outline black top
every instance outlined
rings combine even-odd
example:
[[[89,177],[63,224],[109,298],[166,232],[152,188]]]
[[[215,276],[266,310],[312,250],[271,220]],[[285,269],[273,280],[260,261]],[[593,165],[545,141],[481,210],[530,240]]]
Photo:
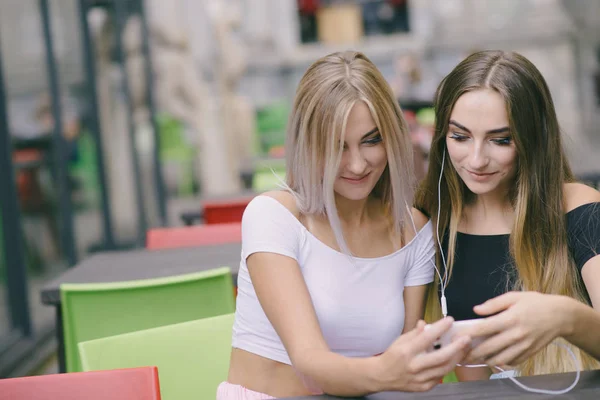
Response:
[[[452,275],[445,291],[448,309],[448,314],[458,320],[482,318],[473,312],[473,307],[512,289],[517,272],[509,250],[509,235],[474,235],[458,232],[456,242],[456,251]],[[585,263],[600,252],[600,203],[596,202],[583,205],[566,214],[568,243],[570,253],[573,258],[579,274]],[[444,252],[447,258],[448,236],[446,233],[442,245]]]

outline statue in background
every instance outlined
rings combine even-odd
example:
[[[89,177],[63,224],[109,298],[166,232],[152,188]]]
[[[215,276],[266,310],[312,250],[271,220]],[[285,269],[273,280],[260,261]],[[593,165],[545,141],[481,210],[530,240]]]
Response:
[[[229,160],[239,180],[240,173],[245,170],[252,169],[253,141],[256,123],[255,118],[255,111],[250,101],[237,93],[238,84],[242,78],[247,66],[246,56],[242,44],[236,38],[236,31],[242,23],[241,2],[238,0],[227,2],[213,0],[209,5],[209,14],[213,23],[213,29],[217,46],[214,66],[216,85],[221,105],[220,113],[222,122],[223,132],[227,140]]]
[[[90,32],[94,46],[96,66],[96,82],[98,97],[99,115],[103,145],[110,204],[113,216],[114,230],[117,240],[127,240],[136,235],[137,218],[134,190],[134,176],[127,127],[127,112],[119,94],[121,90],[118,67],[112,61],[112,39],[114,35],[112,24],[108,12],[101,8],[93,8],[89,14]]]
[[[181,120],[197,134],[199,150],[198,167],[202,194],[207,195],[232,194],[240,190],[240,181],[236,164],[232,159],[228,138],[225,133],[225,125],[219,115],[218,102],[209,93],[208,87],[196,65],[189,43],[178,14],[173,9],[179,3],[175,3],[153,2],[153,11],[158,17],[152,23],[153,63],[156,76],[155,91],[158,108]],[[172,8],[169,12],[161,13],[165,7]]]

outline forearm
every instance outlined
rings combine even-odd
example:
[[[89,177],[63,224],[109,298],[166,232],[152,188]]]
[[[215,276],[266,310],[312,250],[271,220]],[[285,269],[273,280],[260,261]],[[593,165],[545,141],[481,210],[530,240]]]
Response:
[[[385,390],[385,385],[380,381],[378,372],[379,364],[377,357],[357,358],[345,357],[329,351],[316,350],[307,351],[295,360],[294,366],[322,391],[328,394],[340,396],[363,396],[372,393]]]
[[[561,321],[557,321],[564,327],[562,336],[569,342],[583,350],[596,359],[600,360],[600,312],[576,300],[567,297],[563,297],[561,306],[562,308],[562,314],[566,317]]]

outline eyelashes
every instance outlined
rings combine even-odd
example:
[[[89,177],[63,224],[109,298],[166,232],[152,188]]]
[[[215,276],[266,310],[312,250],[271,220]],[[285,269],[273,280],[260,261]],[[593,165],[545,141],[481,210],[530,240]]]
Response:
[[[510,137],[506,137],[506,138],[493,139],[492,141],[499,145],[509,145],[512,143],[512,139]]]
[[[502,146],[506,146],[511,144],[512,142],[512,138],[510,137],[505,137],[503,138],[499,138],[489,139],[493,142],[498,145]],[[458,134],[458,133],[453,132],[450,134],[450,138],[457,141],[458,142],[463,142],[469,139],[469,137],[465,135]]]
[[[377,135],[364,141],[363,143],[373,145],[377,144],[382,142],[382,138],[380,134]]]
[[[381,136],[382,135],[378,134],[377,135],[363,141],[360,143],[368,146],[373,146],[378,144],[382,142],[383,141]],[[348,146],[344,143],[343,148],[345,150],[347,150]]]
[[[454,133],[453,132],[450,136],[450,138],[459,142],[462,142],[468,139],[468,137]]]

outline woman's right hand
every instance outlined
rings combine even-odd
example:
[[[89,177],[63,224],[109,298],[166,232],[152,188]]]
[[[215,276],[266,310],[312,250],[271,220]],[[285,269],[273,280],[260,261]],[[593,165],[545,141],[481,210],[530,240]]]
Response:
[[[466,355],[470,349],[470,337],[463,336],[441,349],[429,352],[436,340],[452,326],[453,320],[450,316],[438,321],[425,330],[425,321],[419,321],[416,328],[402,335],[378,358],[378,373],[383,386],[383,390],[406,391],[414,392],[430,390],[442,380],[444,376],[453,370],[456,366]]]

